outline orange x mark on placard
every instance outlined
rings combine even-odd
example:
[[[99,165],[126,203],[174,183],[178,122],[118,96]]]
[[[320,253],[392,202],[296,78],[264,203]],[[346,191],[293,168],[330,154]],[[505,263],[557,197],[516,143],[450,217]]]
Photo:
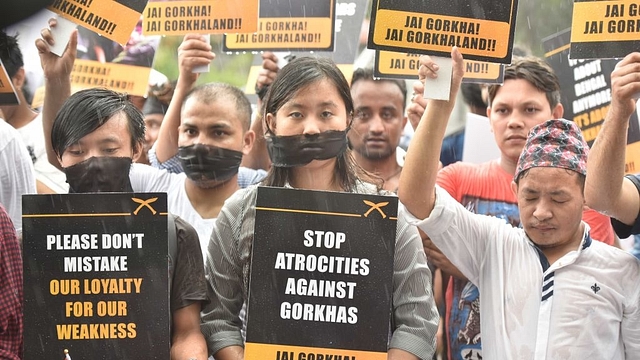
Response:
[[[156,197],[145,200],[137,198],[132,198],[133,201],[140,204],[137,208],[132,214],[137,215],[140,210],[144,207],[147,207],[152,213],[154,215],[157,213],[153,207],[150,204],[154,202],[159,198]]]
[[[363,200],[363,202],[367,205],[371,207],[364,215],[366,218],[374,209],[376,210],[380,213],[383,219],[387,217],[385,213],[383,212],[381,208],[389,204],[389,202],[385,202],[377,203],[377,204],[367,200]]]

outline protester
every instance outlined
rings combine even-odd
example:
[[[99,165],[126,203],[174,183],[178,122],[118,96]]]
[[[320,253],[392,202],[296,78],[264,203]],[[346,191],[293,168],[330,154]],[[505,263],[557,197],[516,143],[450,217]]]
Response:
[[[182,217],[195,227],[198,232],[202,251],[205,257],[216,218],[225,201],[237,190],[258,182],[264,178],[266,172],[240,167],[241,160],[252,148],[255,135],[250,129],[251,106],[245,95],[237,88],[226,84],[210,83],[193,88],[198,76],[192,71],[195,66],[208,65],[214,57],[210,46],[202,35],[186,35],[179,49],[179,63],[180,73],[173,97],[159,131],[156,144],[149,153],[151,164],[156,167],[178,173],[167,180],[168,185],[166,189],[170,196],[169,210]]]
[[[36,184],[34,171],[32,163],[26,147],[22,141],[19,133],[0,118],[0,170],[0,182],[1,186],[0,195],[0,202],[8,213],[14,225],[19,238],[21,237],[22,229],[22,194],[36,194]]]
[[[635,357],[640,350],[640,340],[637,329],[640,325],[640,262],[621,250],[592,240],[588,225],[582,221],[584,202],[584,182],[588,149],[576,124],[565,120],[549,120],[532,127],[514,169],[514,181],[511,186],[517,197],[522,228],[512,227],[501,219],[472,213],[436,184],[438,174],[436,157],[440,149],[447,121],[453,107],[453,101],[431,100],[415,134],[415,140],[409,149],[400,182],[399,196],[407,208],[400,214],[424,231],[460,272],[479,288],[482,335],[482,357],[489,359],[545,358],[550,359],[622,359]],[[455,47],[452,52],[453,74],[450,98],[455,99],[464,72],[462,55]],[[437,77],[437,66],[427,57],[421,57],[420,78]],[[539,109],[534,102],[523,109]],[[509,88],[506,80],[498,95]],[[500,100],[494,97],[490,106],[497,106]],[[526,90],[525,83],[518,83],[520,92]],[[509,150],[516,152],[516,143]]]
[[[80,91],[69,97],[57,113],[57,106],[70,93],[69,72],[75,58],[75,44],[77,32],[73,33],[68,47],[60,58],[49,52],[49,47],[53,41],[49,29],[43,29],[43,38],[36,41],[46,78],[45,85],[44,125],[49,126],[51,150],[65,173],[71,192],[133,191],[129,175],[132,162],[141,154],[144,135],[144,123],[141,114],[125,95],[104,89],[89,89]],[[177,217],[174,224],[177,236],[177,256],[173,264],[172,283],[170,305],[172,322],[171,359],[205,359],[207,351],[205,342],[199,328],[201,307],[207,298],[201,251],[198,245],[197,233],[187,222]],[[47,121],[52,112],[57,114],[53,122]],[[50,24],[55,25],[55,20]]]
[[[304,189],[379,194],[381,190],[365,172],[355,164],[347,147],[347,133],[354,109],[348,83],[338,68],[329,59],[302,57],[293,60],[278,73],[266,96],[263,111],[272,166],[262,185]],[[243,358],[243,342],[240,331],[239,312],[248,295],[248,275],[251,256],[257,187],[252,186],[235,193],[226,203],[218,217],[209,248],[210,253],[207,259],[207,275],[214,293],[211,303],[203,312],[202,330],[208,343],[210,352],[218,360]],[[431,294],[431,278],[417,232],[399,218],[396,241],[393,281],[393,334],[389,342],[389,359],[430,359],[434,351],[438,317]]]
[[[20,246],[14,226],[4,207],[0,203],[0,249],[0,292],[0,334],[0,358],[11,360],[22,360],[23,350],[23,265]]]
[[[516,169],[516,165],[530,128],[547,120],[563,117],[563,109],[560,99],[560,88],[558,80],[550,67],[539,59],[531,57],[514,58],[511,65],[504,67],[504,85],[494,85],[489,88],[489,107],[485,109],[498,147],[502,153],[499,159],[480,164],[460,162],[445,167],[437,175],[437,184],[469,210],[476,213],[495,216],[514,226],[519,226],[521,222],[517,197],[510,187]],[[424,239],[425,247],[429,259],[446,274],[444,278],[446,304],[445,325],[450,359],[478,359],[482,354],[480,295],[476,286],[467,280],[429,240]],[[587,209],[583,214],[583,219],[590,225],[593,238],[610,244],[614,244],[614,235],[607,217]],[[428,107],[420,95],[413,99],[412,109]],[[414,87],[417,92],[422,88]]]
[[[157,139],[159,130],[168,107],[168,103],[165,103],[153,95],[149,95],[145,101],[142,109],[145,125],[145,137],[143,151],[140,157],[137,161],[139,163],[146,164],[150,164],[148,157],[148,153],[151,148]]]
[[[616,232],[620,238],[625,238],[633,234],[640,234],[640,175],[629,175],[625,177],[625,160],[630,117],[636,110],[636,104],[640,88],[640,81],[638,77],[640,62],[640,53],[633,53],[626,56],[616,67],[611,76],[611,87],[612,101],[601,129],[593,145],[588,164],[589,173],[586,180],[585,195],[589,206],[612,217],[612,223]]]
[[[406,93],[406,83],[401,80],[374,80],[372,68],[357,69],[352,76],[351,85],[351,94],[355,108],[355,114],[348,138],[357,164],[369,172],[378,176],[384,181],[383,189],[396,192],[402,167],[398,164],[396,153],[407,119],[405,115]]]
[[[15,88],[20,104],[16,105],[1,105],[0,108],[4,115],[4,119],[19,132],[32,160],[35,171],[37,189],[38,193],[65,193],[68,189],[65,179],[64,174],[49,163],[45,147],[45,142],[42,124],[42,115],[31,109],[22,91],[26,81],[23,57],[18,45],[17,38],[9,36],[0,30],[0,57]]]

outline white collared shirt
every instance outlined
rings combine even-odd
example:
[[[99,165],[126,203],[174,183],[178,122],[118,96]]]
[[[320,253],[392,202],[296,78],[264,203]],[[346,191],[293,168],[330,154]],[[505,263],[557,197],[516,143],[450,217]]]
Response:
[[[591,239],[588,235],[589,226],[585,224],[585,235],[579,248],[566,254],[550,266],[544,256],[528,238],[522,229],[515,228],[496,218],[470,213],[441,188],[436,187],[436,204],[428,219],[418,220],[402,207],[401,215],[425,232],[450,260],[480,291],[481,330],[483,338],[483,354],[485,359],[640,359],[640,261],[626,252]]]

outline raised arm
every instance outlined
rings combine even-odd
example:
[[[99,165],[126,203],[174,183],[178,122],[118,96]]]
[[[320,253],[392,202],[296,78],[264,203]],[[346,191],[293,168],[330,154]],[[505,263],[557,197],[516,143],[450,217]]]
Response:
[[[197,79],[199,74],[193,72],[194,67],[209,65],[216,55],[211,51],[211,47],[204,36],[196,34],[188,34],[184,38],[182,43],[178,49],[178,55],[179,75],[173,96],[162,123],[159,131],[155,146],[156,155],[159,162],[162,163],[174,157],[178,152],[178,136],[181,120],[180,116],[182,104],[186,96],[193,87]]]
[[[266,51],[262,55],[263,60],[262,67],[259,73],[256,84],[256,91],[259,97],[257,109],[258,114],[251,126],[251,130],[256,134],[254,144],[249,154],[243,157],[241,166],[256,169],[261,169],[268,170],[271,164],[266,145],[266,141],[264,137],[265,130],[261,113],[262,102],[261,98],[265,95],[269,85],[274,81],[279,69],[277,64],[278,59],[274,53]]]
[[[588,159],[588,169],[585,188],[585,195],[588,206],[596,210],[604,213],[628,225],[632,225],[638,216],[640,208],[640,197],[634,184],[628,179],[624,178],[625,168],[625,153],[627,142],[627,135],[630,117],[636,109],[636,98],[640,92],[640,53],[631,53],[618,63],[611,75],[612,93],[611,105],[605,118],[604,123],[591,149]]]
[[[45,86],[45,94],[42,115],[45,142],[45,146],[49,162],[59,169],[62,169],[51,143],[51,131],[54,120],[58,112],[71,93],[71,83],[70,76],[76,56],[77,42],[77,30],[74,30],[71,35],[67,46],[61,58],[51,52],[49,47],[56,41],[64,41],[64,39],[54,39],[49,28],[41,29],[41,34],[42,38],[36,40],[35,44],[38,50],[44,74]],[[57,19],[49,19],[49,26],[52,28],[57,25]]]
[[[430,100],[417,128],[406,156],[403,170],[401,174],[398,195],[408,211],[418,218],[428,218],[435,203],[435,191],[436,177],[439,165],[439,157],[447,123],[454,106],[455,100],[463,75],[463,59],[458,49],[454,48],[451,53],[453,61],[453,68],[450,97],[450,101],[436,100]],[[419,76],[421,80],[437,77],[438,66],[427,56],[421,56],[420,63]]]

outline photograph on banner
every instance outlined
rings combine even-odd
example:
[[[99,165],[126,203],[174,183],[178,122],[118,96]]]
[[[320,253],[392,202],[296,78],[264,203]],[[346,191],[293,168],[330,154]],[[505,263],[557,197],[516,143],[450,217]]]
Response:
[[[254,239],[252,248],[245,355],[246,360],[315,358],[332,355],[344,358],[386,359],[390,328],[392,281],[398,202],[395,196],[387,196],[265,187],[260,187],[257,194]]]
[[[396,52],[380,50],[376,50],[374,68],[374,76],[378,78],[389,78],[413,80],[418,80],[419,59],[420,55],[407,53]],[[468,83],[502,84],[504,76],[504,65],[497,63],[492,63],[469,60],[464,59],[464,64],[465,72],[463,82]]]
[[[599,132],[609,109],[612,97],[610,76],[619,60],[611,59],[584,59],[578,60],[570,59],[570,47],[571,29],[567,29],[543,40],[546,61],[553,68],[559,79],[561,88],[561,101],[564,107],[564,118],[575,121],[581,129],[585,140],[591,146]],[[627,173],[636,173],[640,171],[640,128],[637,112],[631,116],[629,123],[626,167]]]
[[[143,35],[185,35],[189,33],[209,34],[226,33],[251,33],[257,31],[258,9],[259,0],[189,0],[159,1],[149,0],[143,14]]]
[[[296,0],[282,1],[260,0],[257,32],[241,34],[225,34],[223,44],[223,51],[303,51],[307,50],[318,51],[334,51],[334,39],[336,0]]]
[[[452,46],[457,46],[466,59],[510,64],[514,38],[517,4],[518,0],[373,0],[368,45],[370,49],[427,54],[449,58]]]
[[[126,44],[132,31],[136,26],[140,19],[148,0],[54,0],[48,9],[81,26],[114,41],[119,44]]]
[[[72,92],[88,88],[103,87],[119,92],[142,97],[147,95],[154,59],[161,37],[157,36],[142,36],[142,21],[139,20],[134,30],[123,46],[82,27],[78,27],[78,39],[77,56],[71,74],[71,80]],[[44,102],[44,85],[35,91],[32,107],[39,108]]]
[[[353,71],[353,64],[358,54],[360,32],[367,8],[368,0],[337,0],[336,7],[335,34],[335,50],[331,52],[326,51],[302,52],[282,52],[278,54],[291,60],[295,57],[302,56],[315,56],[326,57],[332,59],[343,73],[347,80],[350,81]],[[258,74],[262,66],[262,58],[260,54],[255,54],[245,89],[246,95],[254,95]]]
[[[76,359],[139,359],[142,348],[147,359],[168,359],[170,344],[169,281],[167,260],[168,248],[167,198],[165,193],[95,193],[89,194],[23,195],[24,316],[24,343],[24,360],[33,360],[60,357],[65,349]]]
[[[571,26],[571,50],[570,55],[571,59],[596,59],[621,58],[632,52],[637,51],[640,47],[640,2],[633,0],[620,0],[616,1],[604,0],[575,0],[573,7],[573,14]]]
[[[0,61],[0,105],[19,105],[20,103],[11,79],[8,74],[1,60]]]

